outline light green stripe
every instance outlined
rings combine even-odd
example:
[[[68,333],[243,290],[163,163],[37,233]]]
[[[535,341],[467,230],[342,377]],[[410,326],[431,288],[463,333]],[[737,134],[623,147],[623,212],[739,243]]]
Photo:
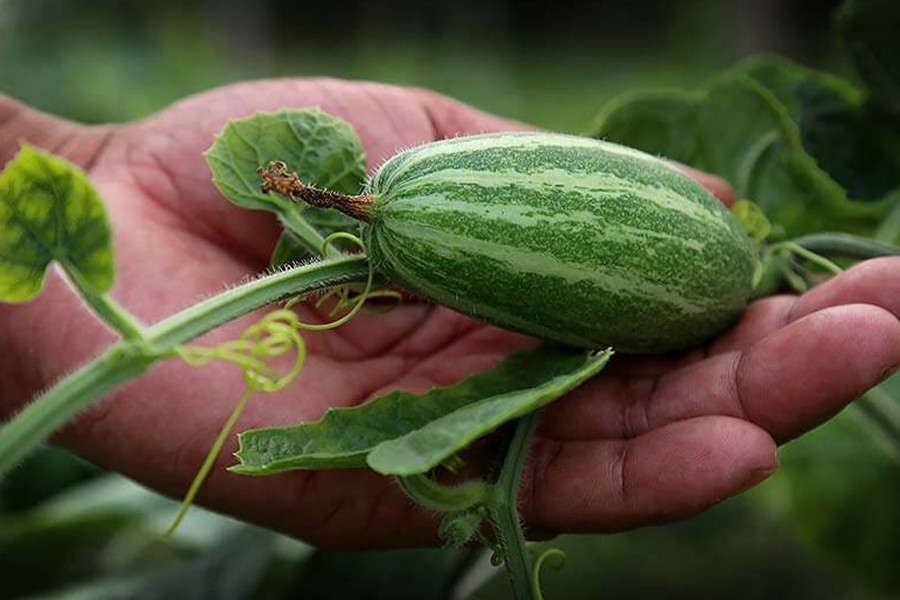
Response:
[[[731,230],[722,213],[707,209],[700,203],[687,200],[680,194],[661,186],[639,184],[629,179],[621,178],[609,173],[572,173],[560,168],[553,168],[534,173],[523,173],[515,171],[474,171],[470,169],[445,169],[417,177],[412,181],[393,190],[394,193],[409,194],[420,186],[451,183],[479,186],[485,188],[498,188],[504,186],[511,186],[544,194],[558,193],[558,189],[564,189],[567,193],[579,192],[601,201],[604,195],[617,202],[623,202],[622,197],[629,194],[639,198],[641,202],[649,202],[664,209],[675,211],[689,218],[727,231]]]
[[[603,223],[594,228],[585,225],[599,219],[598,214],[588,211],[571,211],[536,214],[533,206],[477,203],[435,195],[417,197],[412,208],[418,211],[425,210],[431,205],[441,212],[451,212],[476,218],[496,219],[506,225],[513,225],[523,227],[546,225],[554,228],[568,224],[577,225],[588,233],[579,233],[585,237],[584,243],[608,243],[641,244],[649,238],[681,246],[692,252],[702,252],[706,247],[707,240],[699,240],[627,225]]]
[[[392,189],[391,183],[397,178],[413,169],[416,165],[433,158],[464,152],[502,148],[507,148],[512,151],[517,150],[535,150],[586,148],[611,154],[651,162],[656,165],[668,168],[680,174],[674,167],[646,153],[620,145],[578,136],[528,132],[489,133],[487,134],[456,138],[409,149],[393,159],[401,162],[381,188]]]
[[[545,326],[539,322],[523,318],[516,314],[503,311],[498,309],[495,303],[478,303],[474,298],[468,297],[466,301],[466,313],[475,318],[502,323],[504,327],[526,331],[530,335],[541,337],[545,339],[558,339],[559,331],[555,328]],[[380,243],[379,246],[382,253],[390,257],[390,263],[406,283],[422,291],[432,290],[433,286],[432,281],[420,278],[417,273],[406,268],[406,261],[399,259],[392,250],[393,243]],[[574,332],[569,332],[570,343],[582,345],[588,347],[595,345],[595,341],[588,337],[583,337]],[[442,253],[446,256],[450,253]]]
[[[635,296],[666,304],[683,315],[700,314],[719,307],[720,300],[716,298],[698,297],[687,298],[671,288],[627,277],[596,265],[590,266],[562,261],[548,254],[464,236],[414,223],[398,222],[391,225],[391,230],[398,235],[428,243],[436,254],[452,260],[457,254],[472,255],[492,259],[508,265],[511,272],[526,273],[560,279],[567,285],[588,281],[600,291],[618,295]]]

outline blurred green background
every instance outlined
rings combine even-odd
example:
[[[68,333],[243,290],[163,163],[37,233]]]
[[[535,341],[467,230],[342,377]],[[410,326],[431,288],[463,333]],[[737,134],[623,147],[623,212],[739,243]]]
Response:
[[[556,130],[583,133],[605,101],[624,91],[665,85],[688,89],[747,55],[773,51],[811,66],[849,74],[830,25],[836,0],[710,0],[570,3],[492,2],[470,0],[343,2],[204,0],[0,0],[0,91],[42,109],[88,122],[122,121],[146,115],[185,95],[244,78],[323,75],[429,87],[495,113]],[[501,599],[509,594],[502,574],[492,577],[484,556],[451,551],[323,552],[198,511],[168,547],[157,542],[173,510],[172,504],[59,450],[48,449],[29,460],[0,490],[0,597],[131,598],[324,598],[451,597],[451,593]],[[570,553],[566,570],[544,575],[549,598],[898,598],[894,539],[900,532],[895,496],[898,483],[896,458],[873,448],[881,444],[861,424],[862,417],[850,413],[783,450],[784,471],[756,490],[686,522],[609,536],[566,536],[557,542]]]
[[[619,92],[649,85],[689,85],[742,57],[763,51],[780,52],[814,65],[831,65],[837,55],[828,25],[837,2],[829,0],[709,0],[618,2],[486,2],[475,0],[347,2],[269,0],[254,2],[238,0],[0,0],[0,90],[45,109],[90,122],[129,119],[150,113],[179,97],[235,80],[260,77],[325,75],[430,87],[490,111],[552,129],[576,132],[584,130],[603,101]]]

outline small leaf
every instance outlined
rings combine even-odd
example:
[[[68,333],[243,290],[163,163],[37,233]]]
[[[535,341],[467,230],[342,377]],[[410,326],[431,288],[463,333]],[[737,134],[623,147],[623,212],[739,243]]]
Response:
[[[770,234],[772,229],[771,224],[759,207],[751,201],[743,199],[736,202],[731,211],[734,216],[751,239],[757,245],[761,244]]]
[[[359,193],[366,176],[365,154],[357,134],[349,123],[315,108],[302,110],[284,110],[273,113],[258,113],[251,117],[229,122],[205,155],[213,176],[213,183],[229,201],[244,208],[268,210],[280,215],[283,225],[297,236],[299,241],[309,252],[318,254],[321,250],[309,235],[308,230],[316,231],[323,236],[336,230],[355,231],[358,226],[353,220],[334,211],[310,208],[277,195],[263,193],[260,189],[261,182],[256,170],[274,160],[284,161],[307,183],[322,188],[349,194]]]
[[[42,288],[48,266],[56,260],[70,275],[98,293],[106,292],[113,284],[114,272],[110,227],[104,205],[84,172],[68,162],[26,144],[0,175],[0,302],[25,302],[37,295]]]
[[[625,95],[615,99],[607,105],[598,117],[592,137],[630,146],[652,154],[689,164],[694,161],[697,142],[696,121],[698,104],[702,97],[698,94],[676,91],[658,90]]]
[[[523,389],[517,389],[483,398],[435,420],[397,439],[382,443],[368,455],[367,462],[372,469],[382,474],[401,475],[412,475],[426,472],[478,439],[505,423],[527,414],[564,395],[601,371],[614,353],[610,350],[598,353],[571,352],[564,363],[570,365],[565,369],[559,369],[560,364],[551,372],[545,371],[539,384]]]
[[[421,396],[401,391],[390,393],[357,407],[330,409],[320,421],[281,428],[270,428],[246,431],[239,435],[240,448],[236,455],[240,462],[232,471],[245,474],[260,475],[298,469],[355,468],[366,466],[366,455],[381,444],[410,434],[471,404],[486,403],[496,423],[486,428],[483,423],[474,423],[478,437],[521,413],[529,411],[569,391],[599,371],[609,358],[610,351],[596,355],[577,350],[543,346],[536,350],[515,354],[491,370],[476,374],[451,387],[436,388]],[[466,431],[452,439],[446,436],[450,431],[439,428],[434,432],[442,438],[429,445],[429,457],[441,453],[471,437]],[[450,427],[457,427],[471,413],[462,413],[460,419],[447,422]],[[413,438],[410,442],[416,445],[420,438]]]

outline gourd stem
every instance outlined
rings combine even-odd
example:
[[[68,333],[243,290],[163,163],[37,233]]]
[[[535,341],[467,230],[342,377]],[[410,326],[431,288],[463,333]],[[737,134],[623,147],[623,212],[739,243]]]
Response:
[[[490,487],[482,481],[468,481],[454,485],[444,485],[432,479],[426,474],[408,476],[401,476],[396,478],[397,483],[412,500],[430,509],[445,512],[463,511],[483,503],[487,498]]]
[[[288,171],[286,163],[279,161],[272,161],[265,167],[260,167],[256,173],[263,179],[261,190],[266,193],[273,191],[293,200],[303,201],[315,207],[337,210],[350,217],[364,222],[370,222],[369,206],[375,201],[371,195],[349,195],[322,189],[303,183],[295,172]]]
[[[539,597],[539,591],[532,589],[531,569],[525,539],[516,505],[518,492],[523,466],[528,454],[531,439],[537,424],[539,410],[518,419],[499,477],[493,487],[494,496],[489,506],[490,519],[503,555],[504,563],[516,599],[521,600]]]

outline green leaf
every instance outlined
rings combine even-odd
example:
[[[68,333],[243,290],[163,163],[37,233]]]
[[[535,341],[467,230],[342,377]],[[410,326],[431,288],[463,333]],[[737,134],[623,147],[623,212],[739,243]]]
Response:
[[[673,90],[657,90],[625,95],[615,99],[607,105],[598,117],[592,137],[630,146],[652,154],[689,164],[695,162],[697,141],[696,122],[697,110],[701,95]]]
[[[251,117],[229,122],[205,155],[213,176],[213,183],[228,200],[244,208],[268,210],[278,214],[284,226],[292,232],[308,253],[317,254],[321,253],[321,238],[334,230],[355,231],[358,226],[353,220],[334,211],[317,209],[293,202],[276,194],[265,194],[260,189],[261,182],[256,170],[274,160],[282,160],[308,184],[342,193],[355,194],[359,192],[366,176],[365,154],[358,136],[349,123],[315,108],[300,110],[284,110],[273,113],[258,113]]]
[[[56,260],[81,285],[101,294],[112,286],[114,278],[113,256],[109,223],[104,205],[84,172],[68,162],[25,144],[22,149],[0,175],[0,297],[1,302],[25,302],[37,295],[42,288],[48,266]]]
[[[803,147],[823,170],[845,189],[849,197],[857,201],[876,201],[884,199],[892,190],[900,186],[900,146],[891,131],[900,132],[900,122],[870,103],[864,101],[863,94],[847,82],[826,73],[806,68],[778,57],[757,57],[738,65],[733,71],[747,75],[768,89],[788,111],[799,131]]]
[[[900,61],[896,60],[900,52],[900,39],[896,36],[900,26],[900,4],[894,0],[849,0],[843,7],[838,18],[839,29],[860,76],[869,88],[875,101],[900,114]]]
[[[320,421],[281,428],[270,428],[246,431],[239,435],[240,447],[236,455],[241,463],[230,470],[243,474],[262,475],[297,469],[355,468],[366,466],[366,456],[381,444],[411,434],[458,411],[460,415],[429,429],[427,437],[435,436],[425,448],[429,461],[451,448],[457,449],[501,424],[560,396],[600,371],[611,355],[609,351],[597,354],[555,347],[543,347],[536,350],[515,354],[491,370],[476,374],[451,387],[436,388],[421,396],[401,391],[393,392],[357,407],[330,409]],[[475,433],[459,430],[460,425],[475,415],[491,415],[492,423],[470,423]],[[386,451],[387,458],[402,448],[419,448],[422,437],[413,437]],[[381,468],[394,472],[393,467],[404,466],[380,460],[375,463]],[[468,405],[483,406],[474,412],[464,410]]]
[[[800,133],[785,106],[765,87],[744,74],[722,76],[712,84],[702,105],[698,121],[700,166],[725,178],[734,186],[739,196],[752,199],[761,207],[774,226],[780,227],[788,237],[819,231],[838,230],[864,234],[870,232],[890,210],[893,200],[877,203],[851,202],[843,188],[821,169],[803,147]]]
[[[610,349],[602,352],[586,354],[581,352],[565,358],[570,367],[560,370],[560,365],[554,365],[552,371],[546,371],[538,384],[524,389],[517,389],[479,399],[475,402],[434,420],[402,437],[381,444],[368,455],[367,462],[372,469],[382,474],[399,475],[412,475],[427,472],[489,432],[510,421],[525,415],[564,395],[601,371],[614,353]]]

